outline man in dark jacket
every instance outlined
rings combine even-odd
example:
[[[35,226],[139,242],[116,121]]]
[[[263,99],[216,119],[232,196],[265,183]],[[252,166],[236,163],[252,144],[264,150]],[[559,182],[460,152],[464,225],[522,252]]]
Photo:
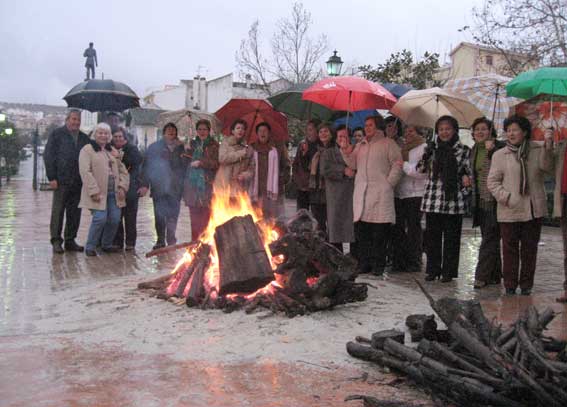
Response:
[[[129,188],[126,197],[126,207],[122,208],[121,220],[114,241],[114,246],[121,248],[125,245],[125,250],[133,250],[136,244],[137,234],[138,190],[141,185],[141,171],[143,158],[137,147],[129,142],[127,138],[125,129],[121,127],[112,127],[112,144],[122,155],[122,162],[128,171],[130,178]]]
[[[150,145],[146,152],[143,167],[142,187],[140,189],[140,195],[144,195],[150,187],[154,208],[155,224],[157,239],[154,249],[165,247],[166,241],[169,246],[176,244],[176,230],[180,207],[180,202],[183,191],[183,184],[186,162],[183,156],[184,152],[184,146],[177,136],[177,128],[173,123],[169,123],[164,126],[162,139]]]
[[[83,247],[78,245],[75,241],[80,222],[81,210],[78,206],[80,199],[82,183],[79,172],[78,158],[81,148],[90,142],[88,136],[80,131],[81,115],[80,110],[70,110],[66,117],[65,126],[55,129],[50,135],[44,151],[44,160],[46,172],[50,187],[54,190],[50,225],[51,243],[55,253],[64,253],[61,235],[64,217],[66,218],[64,235],[65,251],[84,251]]]

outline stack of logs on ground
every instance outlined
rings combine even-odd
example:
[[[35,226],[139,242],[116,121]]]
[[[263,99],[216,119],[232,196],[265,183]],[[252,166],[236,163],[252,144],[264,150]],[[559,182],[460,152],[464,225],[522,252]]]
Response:
[[[307,211],[301,209],[288,223],[276,225],[281,237],[269,245],[272,256],[281,256],[282,260],[274,272],[271,267],[257,228],[250,215],[235,217],[216,228],[214,237],[219,259],[219,279],[217,287],[206,287],[205,275],[210,265],[211,247],[201,242],[196,242],[192,248],[194,255],[192,261],[179,267],[177,272],[138,284],[138,289],[149,289],[159,298],[183,301],[190,307],[213,308],[229,312],[240,308],[251,314],[257,309],[266,308],[276,313],[282,313],[289,317],[332,308],[337,305],[361,301],[367,298],[368,284],[354,282],[358,272],[357,262],[350,256],[345,256],[333,246],[327,243],[317,228],[317,223]],[[268,289],[260,289],[267,285]]]
[[[419,341],[417,348],[404,345],[404,332],[396,330],[376,332],[369,338],[357,337],[355,342],[347,342],[347,350],[350,355],[405,374],[429,393],[437,405],[474,406],[503,406],[510,407],[533,406],[558,407],[567,406],[567,362],[566,343],[544,336],[544,330],[556,315],[550,307],[539,312],[531,305],[510,327],[505,328],[488,320],[485,316],[479,302],[475,300],[464,301],[450,298],[442,298],[436,301],[420,285],[441,321],[447,326],[448,330],[438,330],[433,316],[421,315],[410,315],[406,321],[413,341]],[[371,397],[355,396],[350,399],[364,399],[366,406],[382,406],[381,402]]]

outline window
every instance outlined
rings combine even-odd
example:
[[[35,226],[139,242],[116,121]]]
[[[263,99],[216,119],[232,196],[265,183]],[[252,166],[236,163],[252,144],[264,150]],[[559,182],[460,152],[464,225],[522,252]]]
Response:
[[[493,64],[493,56],[491,55],[487,55],[485,58],[486,65],[492,66]]]

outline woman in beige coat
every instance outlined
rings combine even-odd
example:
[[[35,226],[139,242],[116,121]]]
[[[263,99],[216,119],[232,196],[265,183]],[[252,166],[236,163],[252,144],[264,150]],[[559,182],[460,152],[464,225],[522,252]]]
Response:
[[[365,120],[365,139],[353,147],[346,139],[341,141],[341,153],[346,164],[351,169],[344,172],[347,177],[355,173],[353,204],[353,219],[355,223],[355,230],[356,248],[355,253],[360,265],[360,272],[365,273],[371,272],[377,275],[382,275],[386,264],[386,254],[390,225],[395,222],[394,188],[401,178],[402,174],[402,152],[394,140],[385,137],[385,130],[386,126],[382,116],[377,115],[369,117]]]
[[[228,195],[230,198],[234,198],[243,193],[248,193],[251,188],[251,183],[255,173],[254,150],[249,146],[245,146],[245,136],[247,127],[247,123],[243,120],[236,120],[231,126],[231,136],[227,137],[221,144],[219,150],[219,168],[216,175],[214,183],[214,194],[220,194]]]
[[[111,129],[106,123],[99,123],[94,130],[94,141],[82,148],[79,155],[79,169],[82,182],[81,199],[78,207],[91,210],[92,218],[85,250],[87,256],[96,256],[96,245],[101,241],[102,250],[106,252],[116,251],[112,245],[120,220],[121,210],[126,204],[126,195],[129,185],[129,176],[127,170],[121,162],[118,151],[109,145],[111,138]]]
[[[543,217],[547,215],[547,205],[544,184],[544,173],[553,171],[553,151],[530,141],[531,131],[530,122],[524,117],[513,116],[503,121],[507,137],[507,146],[494,153],[486,185],[497,201],[497,219],[499,223],[502,240],[503,266],[503,278],[507,295],[514,295],[519,284],[522,295],[530,295],[533,286],[538,246],[540,238]]]

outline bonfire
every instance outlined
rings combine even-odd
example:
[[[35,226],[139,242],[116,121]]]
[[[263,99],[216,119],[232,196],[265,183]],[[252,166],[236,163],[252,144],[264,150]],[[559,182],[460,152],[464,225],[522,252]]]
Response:
[[[161,298],[183,300],[189,307],[218,308],[229,312],[243,307],[248,314],[260,307],[284,313],[290,317],[333,307],[340,304],[365,300],[367,296],[367,284],[353,282],[357,274],[357,262],[350,256],[345,256],[333,246],[325,242],[324,238],[317,229],[317,223],[308,211],[301,210],[286,223],[263,218],[261,211],[253,206],[245,193],[232,198],[226,193],[216,192],[212,203],[210,223],[197,241],[186,247],[183,255],[171,273],[153,280],[139,284],[139,289],[148,289]]]

